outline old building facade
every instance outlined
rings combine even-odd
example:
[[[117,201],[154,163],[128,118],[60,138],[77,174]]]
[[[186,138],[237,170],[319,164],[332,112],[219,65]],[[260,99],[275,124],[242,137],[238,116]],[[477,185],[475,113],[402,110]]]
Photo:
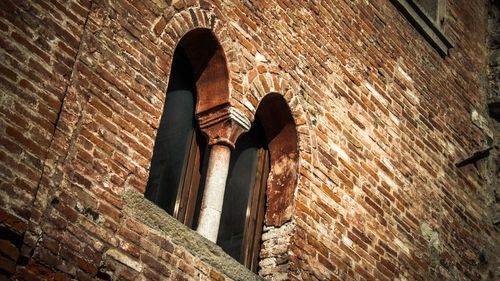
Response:
[[[498,122],[500,118],[499,69],[500,27],[497,1],[346,0],[278,1],[242,0],[58,0],[50,1],[4,0],[0,2],[0,186],[0,280],[14,280],[314,280],[498,280],[500,273],[500,191],[498,185]]]

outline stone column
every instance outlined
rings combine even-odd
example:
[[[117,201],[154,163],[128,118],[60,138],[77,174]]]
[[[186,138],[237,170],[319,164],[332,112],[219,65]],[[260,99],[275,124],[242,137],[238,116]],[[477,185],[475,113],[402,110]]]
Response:
[[[211,146],[207,175],[200,213],[199,222],[197,229],[197,232],[206,238],[213,242],[216,242],[219,227],[225,189],[225,186],[229,168],[231,149],[225,145],[216,145]]]
[[[216,242],[218,233],[223,203],[226,182],[229,168],[231,152],[239,135],[250,128],[250,122],[232,107],[228,106],[212,112],[198,114],[198,120],[202,131],[207,135],[209,145],[211,146],[206,180],[205,185],[197,230],[198,233],[213,242]]]

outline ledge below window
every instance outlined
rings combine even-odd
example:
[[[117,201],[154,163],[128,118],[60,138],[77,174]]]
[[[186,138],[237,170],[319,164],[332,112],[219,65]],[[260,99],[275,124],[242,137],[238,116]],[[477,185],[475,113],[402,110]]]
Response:
[[[126,211],[141,222],[164,235],[168,239],[172,241],[177,246],[184,248],[194,256],[233,280],[264,280],[228,255],[218,246],[187,227],[168,214],[163,210],[145,198],[143,194],[133,189],[128,189],[124,195],[124,199],[126,206]]]
[[[410,0],[391,0],[391,1],[397,9],[403,13],[403,14],[412,24],[424,37],[438,52],[443,57],[448,55],[448,49],[453,47],[453,43],[436,24],[433,20],[428,17],[423,10],[422,10],[414,3]]]

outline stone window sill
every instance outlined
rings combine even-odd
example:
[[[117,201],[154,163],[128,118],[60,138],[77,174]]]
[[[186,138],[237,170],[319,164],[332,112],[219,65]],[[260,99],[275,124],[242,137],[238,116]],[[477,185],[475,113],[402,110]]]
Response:
[[[403,14],[412,24],[424,37],[438,52],[442,56],[444,57],[448,55],[448,49],[453,47],[453,42],[446,36],[441,28],[437,26],[434,20],[428,17],[427,14],[416,5],[409,2],[412,0],[391,0],[398,10],[402,12]]]
[[[156,205],[145,198],[143,194],[133,189],[128,189],[125,194],[124,198],[126,209],[132,216],[151,228],[163,234],[166,238],[170,240],[177,246],[184,248],[194,256],[233,280],[264,280],[228,255],[218,246],[187,227],[178,221]]]

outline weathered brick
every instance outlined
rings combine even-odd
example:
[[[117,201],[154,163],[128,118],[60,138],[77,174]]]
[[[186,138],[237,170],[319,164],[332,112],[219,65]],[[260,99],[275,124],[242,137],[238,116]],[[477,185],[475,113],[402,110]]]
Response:
[[[300,167],[291,208],[292,220],[283,225],[264,228],[260,274],[268,279],[388,280],[403,278],[415,280],[464,278],[473,279],[489,275],[487,266],[477,266],[478,249],[494,252],[498,243],[494,226],[485,218],[486,202],[494,202],[485,187],[492,181],[481,165],[455,166],[490,142],[486,133],[471,122],[471,111],[485,116],[487,86],[497,90],[495,73],[488,62],[486,16],[495,17],[495,6],[486,2],[447,1],[443,32],[456,43],[447,56],[442,58],[390,1],[246,1],[135,1],[99,2],[84,0],[38,2],[5,0],[0,2],[0,58],[0,90],[2,94],[0,132],[1,224],[20,237],[24,237],[23,254],[37,253],[15,272],[13,265],[5,265],[17,279],[149,279],[231,279],[218,266],[192,255],[196,252],[156,228],[158,221],[135,217],[123,194],[129,189],[144,191],[168,82],[171,57],[185,31],[208,27],[220,42],[229,68],[230,103],[251,119],[263,96],[272,91],[284,95],[297,125]],[[439,227],[439,250],[422,233],[423,223]],[[103,252],[116,247],[127,256],[128,265],[110,258],[101,264]],[[2,254],[10,261],[18,258],[10,237],[2,237]],[[492,269],[497,260],[483,253]],[[489,153],[496,156],[495,144]]]
[[[1,239],[0,242],[0,253],[8,258],[13,261],[16,262],[19,256],[19,249],[8,240],[5,240]]]

